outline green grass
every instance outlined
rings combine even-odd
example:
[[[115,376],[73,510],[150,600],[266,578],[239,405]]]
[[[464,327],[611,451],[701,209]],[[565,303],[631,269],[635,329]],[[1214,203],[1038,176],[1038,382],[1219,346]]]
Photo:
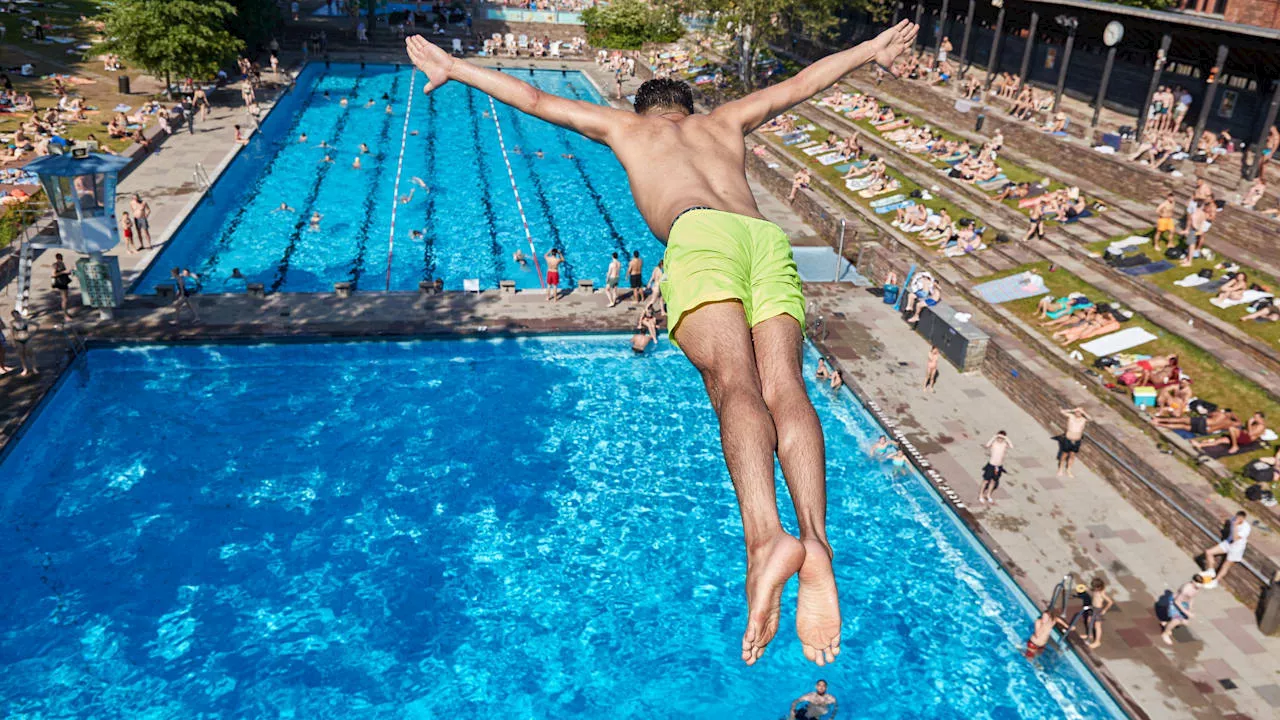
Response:
[[[775,148],[784,150],[815,175],[828,181],[836,191],[851,202],[856,203],[870,210],[872,202],[879,198],[863,198],[857,193],[847,189],[841,173],[835,170],[835,166],[823,166],[815,162],[812,158],[793,146],[782,146],[778,143]],[[917,203],[923,204],[935,213],[945,209],[954,222],[966,217],[973,219],[981,225],[981,221],[958,206],[940,198],[936,194],[929,192],[933,197],[929,200],[916,199]],[[886,176],[897,179],[901,186],[894,194],[910,195],[914,190],[927,190],[909,179],[896,168],[886,162]],[[809,132],[810,138],[820,143],[825,141],[830,134],[825,128],[820,127]],[[797,126],[802,126],[815,121],[801,113],[797,113]],[[987,242],[993,242],[996,232],[988,227],[983,236]],[[894,219],[892,214],[881,215],[890,222]]]
[[[1243,419],[1259,409],[1269,418],[1280,418],[1280,401],[1261,387],[1224,368],[1216,358],[1178,335],[1172,334],[1136,314],[1124,327],[1141,327],[1156,336],[1156,340],[1132,350],[1152,356],[1178,354],[1180,367],[1192,378],[1197,396],[1221,406],[1231,408]],[[1050,273],[1048,260],[1006,270],[984,279],[995,279],[1033,270],[1042,276],[1056,298],[1074,292],[1082,293],[1096,303],[1105,302],[1124,305],[1113,297],[1059,268]],[[1041,329],[1036,314],[1038,297],[1000,304],[1049,339],[1055,328]],[[1224,465],[1237,472],[1255,458],[1271,455],[1275,451],[1265,449],[1221,458]],[[1093,358],[1085,354],[1086,362],[1092,362]]]
[[[1220,308],[1209,302],[1217,295],[1204,292],[1196,288],[1187,288],[1176,285],[1176,281],[1205,269],[1213,271],[1215,279],[1223,273],[1213,267],[1231,259],[1215,252],[1213,260],[1195,259],[1189,268],[1176,263],[1174,268],[1162,273],[1137,277],[1138,281],[1147,283],[1166,293],[1179,297],[1197,308],[1210,314],[1273,347],[1280,342],[1280,322],[1265,322],[1251,321],[1243,324],[1238,320],[1247,313],[1245,306],[1237,306],[1225,309]],[[1238,262],[1250,282],[1269,288],[1271,292],[1280,292],[1280,282],[1274,277]],[[1154,227],[1145,231],[1127,234],[1088,245],[1087,249],[1095,253],[1102,254],[1110,243],[1133,234],[1147,236],[1154,235]],[[1144,246],[1149,257],[1155,256],[1150,245]]]

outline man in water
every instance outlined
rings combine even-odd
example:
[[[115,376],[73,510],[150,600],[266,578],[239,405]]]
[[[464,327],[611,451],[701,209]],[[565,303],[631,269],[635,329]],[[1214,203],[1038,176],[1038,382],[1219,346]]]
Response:
[[[1074,477],[1071,470],[1081,446],[1084,430],[1090,418],[1081,406],[1060,412],[1068,419],[1065,431],[1059,438],[1059,446],[1057,476],[1061,476],[1065,473],[1068,477]]]
[[[837,702],[836,697],[828,692],[826,680],[818,680],[813,691],[805,694],[796,699],[791,706],[788,717],[797,719],[834,718],[837,710]]]
[[[1013,447],[1004,430],[999,430],[983,447],[989,450],[989,459],[983,470],[983,484],[978,498],[980,503],[994,503],[993,493],[999,486],[1000,481],[1005,471],[1003,465],[1006,452]]]
[[[1027,641],[1024,656],[1028,659],[1035,659],[1044,651],[1052,636],[1052,631],[1058,623],[1050,611],[1045,609],[1035,621],[1032,635]]]
[[[515,108],[609,146],[624,167],[638,209],[655,236],[667,243],[665,295],[670,338],[700,371],[719,420],[723,451],[740,506],[747,554],[747,626],[741,641],[741,659],[754,665],[778,630],[781,591],[792,575],[800,575],[795,626],[806,657],[820,665],[832,662],[840,651],[840,609],[826,530],[825,452],[821,426],[806,393],[801,364],[804,310],[800,281],[786,233],[762,217],[745,176],[745,136],[774,117],[836,83],[842,76],[871,61],[887,66],[912,45],[918,28],[906,20],[874,39],[811,64],[791,78],[703,114],[695,114],[691,87],[673,79],[649,80],[637,90],[634,113],[547,94],[511,75],[467,63],[418,36],[407,38],[408,54],[427,77],[426,93],[454,79]],[[781,463],[796,511],[799,539],[783,531],[778,512],[774,479],[775,454]]]

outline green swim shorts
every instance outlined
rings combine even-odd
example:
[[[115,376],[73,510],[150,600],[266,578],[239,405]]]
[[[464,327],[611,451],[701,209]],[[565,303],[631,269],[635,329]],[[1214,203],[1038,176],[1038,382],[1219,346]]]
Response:
[[[673,338],[682,316],[709,302],[736,300],[742,304],[750,327],[783,313],[794,317],[803,328],[805,320],[801,283],[788,238],[780,227],[765,220],[712,209],[693,209],[679,216],[671,229],[664,258],[666,274],[661,290],[667,305],[669,336]]]

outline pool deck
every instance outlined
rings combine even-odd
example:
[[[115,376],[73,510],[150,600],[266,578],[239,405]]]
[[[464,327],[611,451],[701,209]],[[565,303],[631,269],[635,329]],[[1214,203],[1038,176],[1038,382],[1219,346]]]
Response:
[[[806,291],[829,319],[826,345],[855,385],[909,436],[964,504],[957,511],[994,550],[1034,600],[1043,602],[1064,572],[1106,576],[1118,605],[1107,617],[1104,645],[1086,656],[1150,718],[1265,718],[1280,712],[1280,639],[1259,634],[1251,612],[1224,590],[1206,591],[1196,600],[1196,618],[1171,649],[1160,643],[1151,605],[1166,587],[1175,587],[1195,572],[1195,563],[1101,477],[1079,465],[1074,481],[1053,477],[1055,444],[1045,430],[980,374],[960,375],[944,362],[937,394],[925,395],[919,391],[927,345],[875,297],[848,285],[810,284]],[[94,322],[87,312],[75,324],[87,339],[113,342],[350,336],[385,337],[514,333],[627,331],[634,326],[638,311],[627,302],[607,310],[602,293],[571,292],[558,304],[547,303],[536,291],[507,295],[492,291],[479,294],[360,293],[346,300],[331,294],[275,294],[262,299],[228,295],[196,298],[203,322],[175,324],[165,300],[131,295],[112,321]],[[221,108],[192,135],[176,134],[121,185],[121,194],[142,190],[152,204],[157,239],[177,227],[198,196],[190,174],[199,160],[214,174],[235,152],[230,125],[243,118],[240,108]],[[37,315],[43,327],[34,342],[43,372],[38,378],[0,377],[0,448],[6,443],[65,366],[67,342],[63,333],[50,329],[52,315]],[[993,509],[975,503],[984,454],[981,444],[999,427],[1009,429],[1015,448],[1008,463],[1011,471]],[[813,233],[770,193],[756,189],[765,215],[779,221],[799,244],[816,244]],[[36,270],[33,305],[39,313],[51,307],[47,253]],[[127,279],[146,266],[149,254],[121,256]],[[0,294],[0,310],[7,312],[14,296]],[[594,63],[573,65],[590,72]]]

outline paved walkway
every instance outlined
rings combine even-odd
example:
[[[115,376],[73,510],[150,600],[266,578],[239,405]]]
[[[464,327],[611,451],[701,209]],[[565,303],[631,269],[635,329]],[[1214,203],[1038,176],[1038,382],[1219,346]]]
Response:
[[[1196,616],[1187,632],[1175,632],[1174,647],[1162,645],[1151,606],[1166,587],[1175,589],[1198,569],[1192,560],[1139,513],[1111,485],[1081,465],[1073,479],[1055,477],[1056,441],[981,374],[960,375],[944,361],[936,394],[921,393],[928,343],[907,328],[889,307],[865,292],[836,292],[823,285],[807,291],[829,320],[828,344],[846,372],[895,419],[932,464],[958,492],[980,525],[1010,558],[1018,580],[1038,602],[1045,602],[1064,573],[1106,578],[1118,605],[1107,617],[1104,644],[1095,654],[1104,669],[1154,718],[1275,717],[1280,711],[1280,639],[1261,635],[1250,612],[1224,590],[1204,591],[1195,603]],[[986,458],[982,444],[999,429],[1007,429],[1015,447],[1007,464],[1010,470],[992,508],[976,503],[981,471]]]

